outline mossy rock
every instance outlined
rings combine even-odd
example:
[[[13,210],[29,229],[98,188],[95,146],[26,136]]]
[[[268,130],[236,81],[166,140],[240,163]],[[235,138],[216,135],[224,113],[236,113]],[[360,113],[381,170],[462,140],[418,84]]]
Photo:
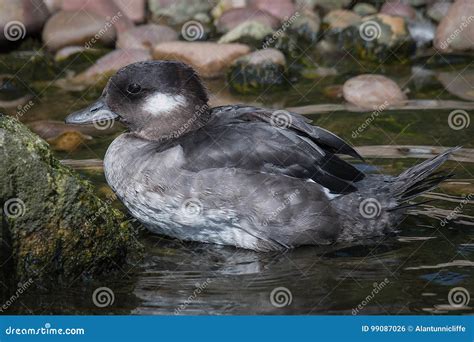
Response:
[[[96,196],[90,183],[80,179],[76,173],[64,166],[53,156],[48,144],[15,119],[2,115],[0,121],[0,202],[2,213],[0,232],[2,255],[10,260],[9,269],[5,281],[30,279],[59,280],[74,279],[102,274],[124,265],[128,251],[134,250],[135,239],[131,226],[120,211],[111,206],[112,200],[103,201]]]

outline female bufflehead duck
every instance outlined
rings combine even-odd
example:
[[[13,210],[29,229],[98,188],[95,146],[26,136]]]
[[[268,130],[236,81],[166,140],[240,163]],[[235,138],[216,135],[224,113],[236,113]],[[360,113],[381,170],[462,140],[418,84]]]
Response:
[[[100,99],[86,109],[71,114],[65,119],[68,124],[84,124],[107,120],[120,120],[129,130],[115,139],[108,149],[104,161],[105,176],[109,185],[132,214],[151,231],[180,239],[235,246],[260,251],[278,250],[303,245],[319,245],[370,237],[393,232],[407,202],[420,194],[433,188],[450,176],[433,173],[449,156],[453,149],[413,167],[396,177],[380,175],[366,175],[336,155],[344,154],[361,159],[358,153],[339,137],[319,127],[310,125],[308,120],[298,114],[242,105],[233,105],[209,108],[207,92],[199,77],[191,67],[177,61],[147,61],[129,65],[121,69],[109,80]]]

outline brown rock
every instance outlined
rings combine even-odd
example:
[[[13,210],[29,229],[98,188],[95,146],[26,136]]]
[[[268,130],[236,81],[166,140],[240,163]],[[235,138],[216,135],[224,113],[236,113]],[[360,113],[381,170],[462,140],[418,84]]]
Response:
[[[66,46],[87,44],[89,48],[99,41],[104,44],[109,45],[114,42],[116,34],[115,28],[102,17],[96,14],[90,13],[83,11],[59,11],[50,18],[44,27],[42,35],[45,45],[51,50],[55,51]]]
[[[209,42],[170,42],[157,45],[154,50],[153,55],[155,59],[175,60],[179,60],[191,65],[198,71],[201,76],[210,78],[219,76],[224,74],[226,68],[237,58],[250,52],[250,48],[246,45],[240,44],[221,44]]]
[[[179,36],[177,32],[168,26],[151,24],[138,26],[119,34],[116,44],[117,48],[124,49],[145,49],[149,50],[160,43],[178,40]]]
[[[136,23],[141,23],[145,21],[145,15],[146,15],[145,11],[146,7],[145,0],[113,0],[117,5],[127,17]]]
[[[435,48],[443,52],[469,50],[474,48],[474,1],[470,0],[458,0],[452,4],[446,16],[441,21],[437,29],[434,44]]]
[[[357,14],[351,11],[347,10],[333,10],[328,13],[323,19],[323,23],[327,25],[329,29],[334,30],[342,30],[361,21],[361,17]]]
[[[221,33],[225,33],[234,28],[245,21],[250,20],[257,21],[262,23],[275,29],[280,25],[280,20],[267,12],[253,8],[245,7],[247,8],[237,8],[229,10],[223,13],[220,18],[216,22],[216,26],[217,30]]]
[[[397,84],[390,79],[381,75],[365,74],[349,79],[343,86],[343,95],[345,100],[359,107],[372,110],[376,109],[383,106],[385,107],[405,101],[406,97]]]

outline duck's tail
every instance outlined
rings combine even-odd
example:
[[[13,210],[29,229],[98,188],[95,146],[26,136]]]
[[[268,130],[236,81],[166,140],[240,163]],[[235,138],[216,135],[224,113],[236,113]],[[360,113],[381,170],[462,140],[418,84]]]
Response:
[[[443,181],[452,177],[453,173],[449,173],[436,171],[439,167],[447,161],[452,153],[460,149],[460,147],[455,147],[449,149],[435,157],[431,159],[427,160],[404,171],[391,182],[390,190],[392,198],[396,199],[398,204],[393,210],[404,208],[406,207],[405,203],[410,200],[422,194],[435,188]]]

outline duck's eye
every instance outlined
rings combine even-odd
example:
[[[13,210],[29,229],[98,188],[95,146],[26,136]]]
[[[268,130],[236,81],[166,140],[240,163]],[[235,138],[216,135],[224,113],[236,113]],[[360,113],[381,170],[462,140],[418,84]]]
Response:
[[[140,85],[135,83],[130,83],[127,88],[127,92],[131,94],[136,94],[140,92],[141,91],[141,87]]]

